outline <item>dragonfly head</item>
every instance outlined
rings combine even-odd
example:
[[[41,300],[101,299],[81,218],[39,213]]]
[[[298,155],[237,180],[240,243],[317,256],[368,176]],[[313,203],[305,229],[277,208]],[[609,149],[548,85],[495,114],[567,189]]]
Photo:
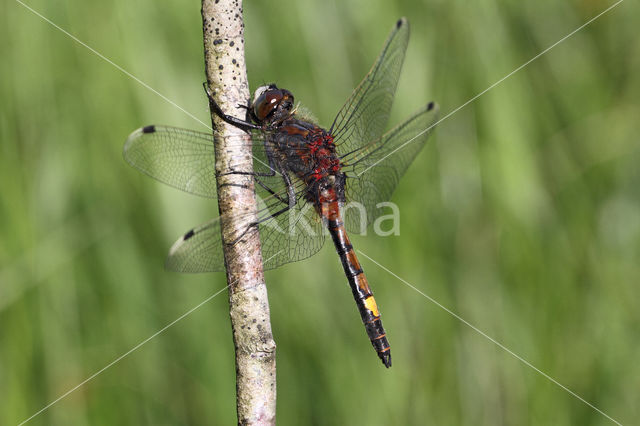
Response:
[[[294,98],[291,92],[285,89],[280,89],[274,84],[263,86],[256,89],[250,109],[252,117],[258,124],[274,124],[282,121],[293,114]]]

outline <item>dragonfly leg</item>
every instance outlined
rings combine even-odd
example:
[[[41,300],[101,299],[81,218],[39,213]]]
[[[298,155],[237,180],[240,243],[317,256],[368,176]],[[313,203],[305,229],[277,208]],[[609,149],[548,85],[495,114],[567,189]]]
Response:
[[[263,177],[271,177],[275,176],[276,172],[273,168],[270,173],[243,172],[237,171],[232,171],[220,174],[219,176],[234,174],[243,175],[248,175],[253,177],[255,182],[256,182],[265,190],[284,204],[288,203],[285,200],[258,178]],[[234,186],[245,187],[244,185],[229,184],[230,186]]]
[[[233,171],[234,170],[227,172],[218,174],[220,175],[218,176],[223,176],[232,174],[243,175],[247,175],[255,177],[271,177],[275,176],[276,172],[273,168],[270,172],[253,172]]]
[[[281,169],[276,161],[275,162],[276,155],[273,150],[273,147],[269,144],[265,143],[264,147],[268,162],[269,172],[258,172],[250,171],[252,172],[239,171],[231,170],[231,171],[219,174],[219,176],[222,176],[230,174],[249,175],[254,177],[271,177],[275,176],[277,172],[276,169]]]
[[[281,202],[286,205],[285,207],[269,216],[259,219],[255,222],[249,226],[254,226],[258,225],[262,222],[278,216],[294,208],[297,202],[297,198],[295,193],[295,189],[288,174],[282,170],[282,175],[287,187],[287,194],[288,200],[284,200],[283,198],[276,194],[272,190],[266,189],[270,192]]]
[[[262,182],[258,177],[254,177],[254,180],[264,189],[270,194],[278,200],[284,204],[287,204],[287,201],[285,200],[272,189]]]
[[[251,228],[256,228],[261,223],[274,218],[292,209],[297,204],[297,198],[295,194],[295,189],[287,173],[283,171],[282,174],[286,184],[288,200],[285,200],[281,197],[273,192],[272,190],[265,187],[265,189],[273,194],[278,201],[282,202],[285,206],[279,210],[267,216],[260,218],[248,225],[246,229],[241,234],[241,235],[228,244],[232,245],[235,244],[246,235]]]
[[[219,106],[215,101],[212,93],[206,81],[205,83],[204,81],[203,86],[208,97],[210,108],[223,120],[228,123],[241,129],[246,130],[252,129],[261,130],[262,127],[248,121],[237,118],[230,115],[225,114]]]

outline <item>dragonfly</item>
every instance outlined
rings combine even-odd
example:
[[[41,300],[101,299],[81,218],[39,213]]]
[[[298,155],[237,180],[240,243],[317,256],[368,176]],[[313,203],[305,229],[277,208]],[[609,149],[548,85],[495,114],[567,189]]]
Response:
[[[389,200],[401,177],[425,144],[437,121],[439,107],[433,102],[429,102],[400,124],[385,132],[409,38],[409,23],[402,17],[394,26],[372,68],[354,90],[327,130],[296,105],[292,92],[272,84],[259,87],[246,107],[247,115],[244,119],[224,114],[208,90],[210,107],[222,120],[248,132],[251,138],[238,139],[238,143],[251,143],[254,162],[254,172],[236,172],[231,164],[231,173],[248,174],[252,176],[259,205],[257,214],[239,237],[226,238],[221,234],[220,217],[187,231],[171,248],[166,263],[168,269],[183,272],[205,272],[224,271],[224,244],[243,244],[246,233],[253,229],[259,232],[266,270],[306,258],[321,250],[327,235],[331,237],[369,338],[378,356],[388,369],[391,365],[391,350],[375,298],[349,238],[349,233],[360,233],[382,213],[378,204]],[[167,126],[151,125],[133,131],[124,145],[124,158],[133,167],[162,182],[196,195],[216,198],[216,177],[214,151],[215,135]],[[347,203],[358,203],[364,209],[348,209]]]

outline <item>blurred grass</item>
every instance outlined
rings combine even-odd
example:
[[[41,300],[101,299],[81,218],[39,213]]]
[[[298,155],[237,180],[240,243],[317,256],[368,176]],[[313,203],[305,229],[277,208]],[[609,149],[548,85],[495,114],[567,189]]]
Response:
[[[354,237],[357,247],[622,423],[637,424],[640,417],[640,164],[638,4],[627,1],[441,124],[435,137],[408,172],[393,198],[402,211],[401,237]],[[162,267],[169,245],[184,231],[216,214],[216,205],[162,186],[131,169],[120,156],[128,132],[144,124],[159,123],[204,130],[200,125],[65,36],[14,1],[0,3],[0,195],[0,424],[17,424],[224,286],[224,274],[181,275],[165,272]],[[592,425],[612,423],[367,260],[361,259],[377,296],[393,348],[394,367],[384,370],[366,339],[335,254],[328,244],[319,255],[267,274],[278,355],[278,418],[280,424],[518,424]],[[344,1],[245,2],[247,61],[251,85],[274,81],[289,89],[327,125],[374,59],[395,19],[408,16],[413,34],[393,113],[395,123],[426,102],[435,99],[446,114],[612,4],[598,1],[528,2],[482,0],[477,2]],[[31,421],[35,425],[232,424],[235,420],[233,350],[225,297],[223,293]],[[210,120],[200,82],[204,80],[199,3],[39,1],[32,0],[29,5],[206,122]]]

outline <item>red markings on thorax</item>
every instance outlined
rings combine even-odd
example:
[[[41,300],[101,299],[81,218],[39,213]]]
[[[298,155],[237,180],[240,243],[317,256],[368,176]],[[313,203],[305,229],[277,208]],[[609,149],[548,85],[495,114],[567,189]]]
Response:
[[[341,164],[338,158],[335,154],[335,148],[333,140],[333,136],[317,126],[309,128],[294,122],[282,126],[281,130],[292,136],[300,136],[307,141],[305,149],[298,153],[299,158],[307,164],[310,168],[310,178],[315,181],[336,173],[340,171]]]
[[[340,169],[340,162],[335,153],[335,148],[333,144],[333,136],[325,132],[321,128],[317,128],[310,132],[311,141],[309,144],[309,148],[312,156],[315,161],[315,166],[312,175],[315,180],[319,180],[331,174],[337,173]]]

